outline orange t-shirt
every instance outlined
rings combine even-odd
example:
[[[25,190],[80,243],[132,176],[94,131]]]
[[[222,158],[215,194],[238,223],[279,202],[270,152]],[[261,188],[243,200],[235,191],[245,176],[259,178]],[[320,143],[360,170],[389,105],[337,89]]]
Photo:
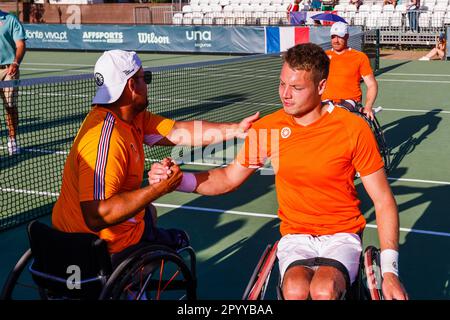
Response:
[[[140,113],[131,125],[125,122],[105,108],[95,106],[87,116],[78,132],[65,164],[60,195],[53,209],[52,218],[52,224],[56,229],[66,232],[94,233],[86,226],[80,207],[80,202],[95,200],[105,200],[118,193],[140,189],[143,180],[144,166],[144,151],[143,147],[144,139],[150,136],[166,136],[172,129],[174,121],[150,113],[146,111]],[[133,218],[114,226],[106,228],[95,234],[107,241],[110,253],[116,253],[138,242],[142,236],[144,228],[144,210]]]
[[[276,175],[275,182],[279,207],[278,214],[281,221],[280,231],[282,235],[293,234],[327,235],[341,232],[358,233],[364,229],[366,222],[359,209],[359,201],[354,183],[356,170],[364,177],[384,167],[373,133],[363,119],[339,107],[330,107],[329,111],[309,126],[301,126],[282,110],[273,113],[254,123],[237,158],[237,162],[247,167],[258,167],[263,165],[266,158],[270,159]]]
[[[361,102],[362,94],[360,83],[363,76],[367,76],[373,73],[369,59],[366,54],[351,48],[347,48],[343,53],[337,54],[333,49],[325,51],[330,59],[330,68],[325,90],[322,96],[323,101],[328,99],[332,100],[349,99]]]

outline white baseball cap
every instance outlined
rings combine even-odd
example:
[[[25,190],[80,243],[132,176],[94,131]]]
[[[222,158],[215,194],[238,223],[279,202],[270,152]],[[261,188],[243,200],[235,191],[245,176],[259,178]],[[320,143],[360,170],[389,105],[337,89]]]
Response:
[[[344,37],[347,33],[348,35],[348,26],[346,23],[338,21],[339,22],[335,22],[331,27],[330,32],[330,36],[336,35],[340,37]]]
[[[142,66],[142,63],[135,51],[113,50],[105,51],[95,64],[94,72],[94,76],[97,87],[97,91],[95,96],[93,99],[92,104],[109,104],[117,101],[120,97],[124,89],[128,79],[132,77]]]

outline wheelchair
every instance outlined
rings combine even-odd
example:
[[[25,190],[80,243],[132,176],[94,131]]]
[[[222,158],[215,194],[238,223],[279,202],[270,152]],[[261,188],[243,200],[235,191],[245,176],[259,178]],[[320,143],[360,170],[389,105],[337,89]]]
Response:
[[[383,300],[381,268],[380,267],[380,250],[372,246],[368,246],[364,251],[360,259],[360,268],[358,274],[354,283],[350,285],[347,273],[347,290],[342,296],[341,300]],[[277,261],[276,256],[278,241],[273,245],[268,245],[264,251],[254,270],[242,297],[243,300],[264,300],[272,273]],[[334,260],[322,258],[302,260],[302,265],[311,266],[325,265],[330,266]],[[277,299],[283,300],[281,285],[281,279],[278,272],[278,283],[276,286]]]
[[[0,300],[12,300],[19,299],[19,292],[25,290],[32,291],[35,297],[30,299],[57,300],[158,300],[166,299],[173,300],[195,300],[197,283],[196,276],[196,258],[194,250],[189,245],[175,251],[169,246],[142,242],[128,248],[121,252],[110,256],[105,241],[99,238],[94,234],[84,233],[67,233],[59,231],[37,221],[33,221],[27,226],[30,247],[19,260],[11,271],[1,292]],[[191,261],[189,267],[183,258],[187,258]],[[27,268],[29,273],[24,272]]]
[[[382,129],[376,117],[376,113],[382,112],[382,107],[378,107],[374,109],[374,120],[369,119],[363,112],[363,106],[359,103],[352,100],[340,100],[338,101],[332,101],[335,105],[355,114],[365,120],[365,121],[369,126],[374,135],[381,155],[383,159],[386,173],[388,175],[392,167],[391,166],[391,151],[387,143]],[[325,100],[324,103],[331,102],[330,100]]]

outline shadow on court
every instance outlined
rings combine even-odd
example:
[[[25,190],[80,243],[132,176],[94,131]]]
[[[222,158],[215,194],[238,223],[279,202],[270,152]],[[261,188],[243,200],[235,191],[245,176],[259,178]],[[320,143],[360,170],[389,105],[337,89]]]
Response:
[[[424,114],[409,116],[400,119],[389,123],[382,127],[388,145],[391,150],[396,150],[391,156],[391,173],[398,177],[397,169],[401,162],[407,155],[412,153],[416,147],[437,129],[439,124],[442,120],[438,113],[443,109],[434,109]]]
[[[447,252],[450,247],[450,237],[441,235],[423,234],[409,231],[405,238],[404,243],[400,245],[400,258],[399,262],[401,279],[411,299],[450,299],[450,257]],[[402,185],[390,185],[395,196],[414,195],[412,199],[398,204],[400,218],[413,208],[427,205],[420,217],[411,227],[411,229],[448,233],[450,229],[450,220],[448,216],[448,196],[450,192],[450,186],[443,185],[420,187],[413,187]],[[361,209],[365,214],[372,208],[370,200],[364,191],[362,185],[358,185],[358,192],[363,202]],[[375,215],[373,212],[367,219],[368,223],[375,223]],[[401,172],[406,173],[405,168],[399,168]]]
[[[403,61],[405,62],[401,62],[385,67],[381,68],[376,72],[375,73],[376,76],[378,76],[396,69],[410,62],[411,61]]]
[[[420,299],[450,299],[450,256],[447,254],[450,247],[450,237],[414,233],[410,232],[406,237],[404,244],[400,246],[400,264],[402,272],[402,276],[407,284],[407,288],[413,298]],[[450,193],[450,186],[419,187],[393,186],[392,189],[395,195],[414,194],[419,194],[413,199],[399,205],[400,216],[405,210],[428,203],[428,206],[418,220],[413,224],[412,229],[421,230],[431,230],[437,232],[448,232],[450,229],[450,220],[448,217],[448,196]]]
[[[241,236],[238,232],[253,220],[245,217],[228,221],[229,214],[225,214],[210,212],[203,212],[187,213],[183,210],[172,210],[158,219],[160,226],[182,228],[190,234],[192,245],[197,253],[207,250],[220,242],[227,241],[222,251],[207,253],[208,258],[202,258],[203,254],[198,255],[198,295],[200,299],[241,299],[247,284],[258,261],[266,246],[273,243],[280,238],[278,219],[260,218],[267,222],[255,227],[255,232],[246,236]],[[237,207],[251,202],[272,191],[274,187],[274,176],[263,176],[256,173],[237,190],[226,195],[211,197],[203,196],[183,205],[187,206],[219,208],[225,210],[233,210]],[[276,216],[276,204],[271,201],[269,205],[273,208],[265,207],[263,213],[271,212]]]

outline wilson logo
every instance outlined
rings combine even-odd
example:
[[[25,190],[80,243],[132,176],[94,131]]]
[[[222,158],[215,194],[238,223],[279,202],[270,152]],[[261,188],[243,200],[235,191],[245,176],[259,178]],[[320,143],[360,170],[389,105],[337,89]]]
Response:
[[[152,32],[153,33],[138,33],[138,39],[139,43],[158,44],[170,44],[170,38],[167,36],[159,36]]]

